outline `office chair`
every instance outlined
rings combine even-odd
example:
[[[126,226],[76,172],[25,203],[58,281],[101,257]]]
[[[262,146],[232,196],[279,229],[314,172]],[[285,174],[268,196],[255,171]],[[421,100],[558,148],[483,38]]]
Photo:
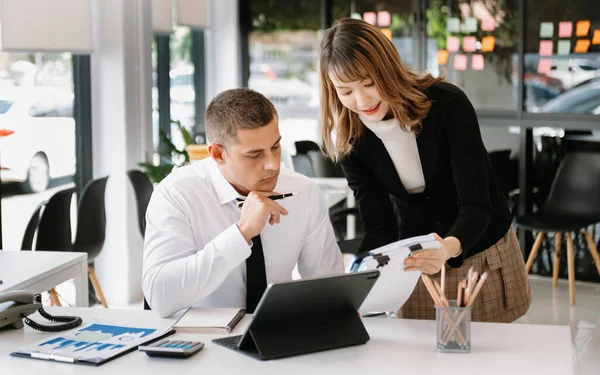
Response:
[[[537,212],[518,217],[515,222],[517,226],[530,230],[539,231],[527,261],[526,267],[529,272],[540,248],[545,232],[555,232],[555,254],[553,268],[553,287],[557,285],[560,257],[562,234],[566,232],[567,244],[567,269],[569,286],[570,304],[575,305],[575,259],[571,232],[578,232],[583,229],[588,246],[598,272],[600,275],[600,259],[595,243],[586,227],[600,222],[600,153],[575,152],[566,155],[559,167],[545,202]]]
[[[138,216],[138,224],[142,237],[144,236],[146,223],[145,220],[145,216],[147,207],[154,189],[153,185],[149,178],[142,172],[138,170],[131,170],[127,172],[134,189],[136,199]]]

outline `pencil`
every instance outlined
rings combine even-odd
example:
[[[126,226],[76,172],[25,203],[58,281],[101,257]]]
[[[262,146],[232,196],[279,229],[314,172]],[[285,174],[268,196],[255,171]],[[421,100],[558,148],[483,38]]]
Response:
[[[293,193],[287,193],[276,195],[269,196],[268,198],[274,200],[278,200],[293,196],[297,195],[299,193],[295,192],[291,192]],[[237,202],[237,207],[242,207],[244,202],[245,201],[241,201]]]

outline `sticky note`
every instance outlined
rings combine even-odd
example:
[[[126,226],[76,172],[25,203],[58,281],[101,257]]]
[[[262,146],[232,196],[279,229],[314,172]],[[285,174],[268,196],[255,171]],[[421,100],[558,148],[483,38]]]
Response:
[[[376,13],[374,12],[367,12],[363,13],[363,21],[375,26],[376,25],[377,17]]]
[[[592,44],[596,45],[600,44],[600,29],[595,29],[593,35]]]
[[[591,43],[590,40],[586,39],[580,39],[579,41],[578,39],[574,48],[574,52],[577,53],[587,53],[589,49]]]
[[[569,60],[558,60],[556,69],[557,71],[561,71],[568,72],[569,70]]]
[[[447,19],[446,31],[450,33],[459,32],[460,22],[461,21],[457,18],[453,17]]]
[[[487,32],[493,32],[495,29],[495,22],[494,18],[490,17],[485,17],[482,21],[482,25],[481,30]]]
[[[449,52],[446,50],[438,50],[437,53],[437,61],[438,65],[445,65],[448,61],[449,56]]]
[[[361,17],[360,13],[355,13],[357,12],[351,14],[351,16],[352,19],[357,19],[361,20],[362,19],[362,15]]]
[[[538,72],[539,74],[543,74],[548,73],[551,69],[552,65],[552,61],[551,59],[547,59],[543,58],[539,60],[538,65]]]
[[[585,20],[583,21],[578,21],[576,27],[576,36],[587,36],[589,33],[590,28],[591,24],[589,20]]]
[[[472,36],[465,36],[463,39],[463,51],[466,52],[475,52],[476,50],[476,37]]]
[[[560,55],[566,55],[570,54],[571,46],[571,41],[569,40],[559,40],[557,46],[557,53]]]
[[[377,25],[380,27],[389,27],[391,22],[390,12],[386,11],[378,11],[377,14]]]
[[[482,38],[482,44],[481,51],[484,52],[491,52],[494,50],[495,42],[495,37],[491,36],[487,36]]]
[[[539,48],[539,54],[542,56],[551,56],[553,53],[553,42],[549,40],[542,40],[544,41],[540,41]]]
[[[554,24],[551,22],[542,22],[540,25],[540,38],[552,38],[554,34]]]
[[[392,40],[392,32],[390,28],[380,28],[381,32],[390,40]]]
[[[573,23],[572,22],[568,22],[564,21],[566,22],[559,22],[559,33],[558,33],[560,38],[568,38],[572,36]]]
[[[457,52],[459,49],[460,45],[460,41],[458,37],[454,36],[450,36],[448,37],[447,38],[447,44],[446,49],[450,52]]]
[[[477,31],[477,19],[473,17],[467,17],[464,22],[465,26],[465,31],[471,33],[473,33]]]
[[[458,54],[454,56],[454,68],[457,70],[462,71],[466,70],[467,66],[467,55],[462,54]]]
[[[475,70],[483,70],[484,68],[484,59],[483,55],[479,54],[473,54],[472,57],[472,69]]]

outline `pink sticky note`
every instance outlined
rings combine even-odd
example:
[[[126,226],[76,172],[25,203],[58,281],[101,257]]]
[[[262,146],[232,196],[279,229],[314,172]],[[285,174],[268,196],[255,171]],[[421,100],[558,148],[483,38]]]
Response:
[[[543,58],[539,60],[538,65],[538,73],[541,74],[545,74],[549,72],[550,72],[552,65],[552,61],[551,59],[547,59]]]
[[[539,46],[539,54],[542,56],[551,56],[553,53],[553,42],[550,40],[541,40]]]
[[[391,22],[391,17],[389,12],[387,11],[378,11],[377,14],[377,25],[380,27],[389,27]]]
[[[463,39],[463,51],[466,52],[475,52],[476,50],[476,37],[472,36],[465,36]]]
[[[454,58],[454,68],[459,71],[463,71],[466,70],[467,66],[467,55],[461,54],[457,54]]]
[[[458,37],[454,36],[450,36],[448,37],[447,38],[447,47],[446,49],[450,52],[457,52],[459,49],[460,45],[460,41]]]
[[[494,18],[490,17],[487,17],[483,19],[482,22],[481,30],[487,32],[491,32],[495,30],[495,22]]]
[[[484,59],[483,55],[479,54],[473,54],[472,57],[472,69],[475,70],[483,70],[484,68]]]
[[[365,12],[363,15],[363,21],[375,26],[377,21],[377,16],[375,12]]]
[[[566,22],[559,22],[559,37],[562,38],[568,38],[572,36],[573,24],[572,22],[568,22],[564,21]]]

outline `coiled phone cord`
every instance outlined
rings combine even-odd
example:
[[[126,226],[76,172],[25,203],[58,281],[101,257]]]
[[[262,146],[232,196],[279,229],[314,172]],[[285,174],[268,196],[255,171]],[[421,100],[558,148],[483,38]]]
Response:
[[[32,320],[27,317],[24,318],[24,323],[36,330],[44,332],[58,332],[68,330],[79,326],[82,324],[82,320],[80,317],[70,316],[54,316],[45,311],[42,306],[38,309],[38,313],[44,318],[50,321],[60,323],[64,323],[62,324],[52,325],[52,326],[40,324]],[[41,295],[37,294],[34,298],[36,303],[41,303]]]

